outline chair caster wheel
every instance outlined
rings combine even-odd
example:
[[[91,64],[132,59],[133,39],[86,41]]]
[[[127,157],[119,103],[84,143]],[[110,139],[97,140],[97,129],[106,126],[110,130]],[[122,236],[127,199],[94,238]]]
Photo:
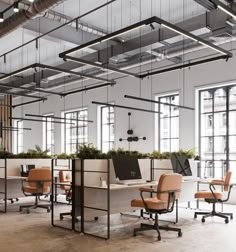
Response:
[[[178,233],[178,237],[182,237],[183,234],[180,230]]]
[[[159,242],[161,240],[161,236],[159,234],[157,238]]]
[[[226,224],[229,223],[228,217],[226,220],[225,218],[225,222]]]
[[[16,198],[16,201],[19,201],[19,198]]]
[[[94,217],[94,219],[96,222],[99,218],[98,217]]]
[[[197,217],[197,214],[194,214],[194,219],[198,218]]]
[[[136,237],[136,232],[133,232],[133,236]]]
[[[31,213],[30,212],[28,208],[27,210],[27,214]]]
[[[232,216],[231,214],[230,219],[233,220],[233,215]]]
[[[205,218],[203,217],[201,221],[203,222],[201,223],[205,223]]]
[[[22,212],[22,208],[20,206],[19,211]]]
[[[50,211],[50,209],[47,209],[48,214]]]
[[[63,218],[64,217],[60,216],[60,220],[63,220]]]

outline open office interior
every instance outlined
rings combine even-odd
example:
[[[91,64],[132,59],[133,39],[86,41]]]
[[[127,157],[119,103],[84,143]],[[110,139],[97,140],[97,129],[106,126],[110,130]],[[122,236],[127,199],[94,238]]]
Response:
[[[234,215],[236,207],[236,0],[50,0],[0,0],[0,227],[0,251],[12,251],[17,248],[26,251],[151,251],[223,251],[235,251],[233,232],[236,226]]]

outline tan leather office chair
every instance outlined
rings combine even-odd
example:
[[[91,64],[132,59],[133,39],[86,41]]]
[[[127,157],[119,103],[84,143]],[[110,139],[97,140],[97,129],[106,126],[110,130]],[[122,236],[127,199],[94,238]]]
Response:
[[[29,171],[28,177],[27,179],[22,181],[22,190],[25,196],[35,196],[35,203],[30,205],[21,205],[19,209],[21,212],[23,208],[27,208],[27,213],[29,213],[29,209],[42,208],[47,209],[47,212],[50,212],[51,204],[51,203],[44,204],[40,204],[38,203],[39,199],[40,196],[45,195],[49,195],[51,192],[51,172],[50,168],[36,168]],[[27,184],[24,183],[28,182],[27,183]]]
[[[66,171],[62,170],[60,171],[59,172],[59,179],[60,189],[65,191],[66,199],[68,202],[68,204],[71,203],[72,197],[71,177],[71,171]],[[60,213],[60,220],[62,220],[66,215],[70,215],[72,214],[71,211],[69,212]]]
[[[222,203],[228,201],[228,200],[230,196],[232,185],[230,185],[230,181],[232,173],[231,171],[227,171],[226,175],[224,180],[213,180],[209,182],[209,187],[210,191],[200,191],[196,193],[195,194],[195,198],[198,199],[203,199],[207,202],[213,204],[213,207],[211,212],[195,212],[194,214],[194,218],[197,218],[197,215],[203,215],[202,220],[202,222],[205,222],[205,218],[212,216],[217,216],[225,219],[225,223],[226,223],[230,222],[229,221],[228,215],[232,220],[233,218],[233,214],[231,213],[220,213],[216,212],[215,207],[216,203]],[[224,192],[228,192],[227,196],[224,200],[223,198],[223,193],[215,190],[215,186],[223,186]]]
[[[151,214],[155,214],[155,221],[153,225],[141,223],[140,228],[135,228],[133,233],[135,237],[138,231],[152,230],[153,229],[157,231],[158,235],[158,240],[161,240],[160,230],[174,231],[178,233],[179,238],[182,236],[182,232],[180,228],[174,228],[167,226],[159,226],[158,219],[158,215],[168,213],[173,211],[176,200],[178,199],[180,194],[182,183],[182,175],[173,173],[174,174],[162,174],[159,180],[157,190],[155,192],[153,188],[140,188],[141,199],[135,199],[131,201],[131,206],[136,207],[145,208],[146,211]],[[149,193],[156,194],[156,197],[152,197],[146,198],[143,197],[143,193]]]

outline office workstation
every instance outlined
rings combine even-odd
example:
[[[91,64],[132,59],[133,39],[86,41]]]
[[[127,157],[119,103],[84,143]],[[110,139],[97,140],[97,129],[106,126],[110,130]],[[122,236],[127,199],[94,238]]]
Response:
[[[235,28],[236,0],[187,0],[183,1],[147,0],[0,0],[0,221],[1,229],[0,233],[1,251],[14,251],[17,243],[23,251],[41,251],[56,250],[61,251],[76,250],[100,252],[105,251],[157,251],[198,251],[204,246],[205,251],[227,250],[233,252],[235,247],[232,232],[236,226],[233,214],[236,208],[236,115]],[[14,233],[12,243],[6,233]],[[221,240],[221,244],[216,244],[214,239]],[[98,238],[109,239],[108,243]]]

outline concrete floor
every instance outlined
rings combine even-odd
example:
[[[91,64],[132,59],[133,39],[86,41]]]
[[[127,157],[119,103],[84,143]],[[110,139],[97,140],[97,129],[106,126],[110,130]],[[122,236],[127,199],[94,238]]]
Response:
[[[236,252],[236,246],[235,234],[236,226],[236,220],[231,220],[229,224],[225,224],[223,219],[215,217],[207,219],[205,223],[201,223],[201,217],[195,220],[193,218],[194,210],[186,209],[181,207],[179,213],[180,218],[177,226],[182,228],[183,237],[178,238],[176,233],[172,232],[161,231],[162,241],[157,241],[156,231],[147,231],[135,237],[131,236],[133,228],[138,226],[140,222],[138,218],[123,216],[119,214],[111,216],[111,240],[105,240],[100,239],[51,226],[51,215],[42,209],[32,210],[30,214],[23,212],[18,212],[19,202],[9,206],[9,210],[7,214],[0,213],[0,252],[7,252],[21,251],[28,252],[45,252],[54,251],[61,252],[68,251],[72,252],[76,251],[87,252],[104,252],[108,251],[117,252],[131,251],[140,252],[147,251],[152,252],[156,251],[167,252],[173,251],[178,252],[190,252],[194,251],[207,252],[211,251],[218,252]],[[235,212],[236,206],[225,205],[224,210],[230,212]],[[99,223],[92,222],[87,225],[95,224],[98,230],[103,233],[102,221]],[[61,221],[56,222],[62,225],[70,222],[69,216]],[[171,214],[165,218],[174,220],[174,214]],[[60,210],[60,206],[56,206],[56,210]],[[56,220],[58,219],[56,214]]]

